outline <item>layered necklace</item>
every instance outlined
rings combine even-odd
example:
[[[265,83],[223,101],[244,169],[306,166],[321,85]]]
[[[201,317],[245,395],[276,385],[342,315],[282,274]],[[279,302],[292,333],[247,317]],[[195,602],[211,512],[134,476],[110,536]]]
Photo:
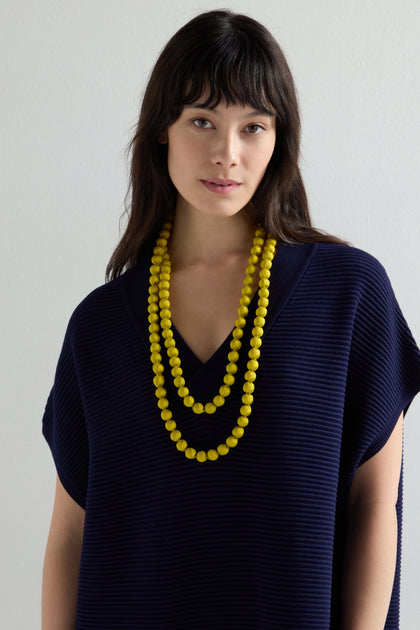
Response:
[[[269,300],[270,272],[277,241],[261,227],[256,228],[245,277],[237,317],[232,335],[225,374],[217,395],[210,401],[205,403],[197,402],[190,393],[184,378],[178,349],[173,335],[169,295],[171,274],[171,264],[168,249],[168,242],[173,222],[167,221],[163,225],[155,245],[151,261],[148,306],[149,335],[151,358],[154,375],[153,382],[161,417],[169,434],[177,449],[189,459],[200,462],[215,461],[221,456],[227,455],[231,449],[236,447],[243,436],[251,415],[256,376],[259,365],[260,350]],[[191,408],[195,414],[212,414],[224,404],[231,391],[238,368],[237,364],[252,295],[255,273],[260,261],[258,300],[248,355],[247,370],[244,376],[242,403],[236,425],[225,441],[214,448],[207,451],[194,449],[183,437],[169,409],[162,358],[161,335],[167,353],[174,385],[185,406]]]

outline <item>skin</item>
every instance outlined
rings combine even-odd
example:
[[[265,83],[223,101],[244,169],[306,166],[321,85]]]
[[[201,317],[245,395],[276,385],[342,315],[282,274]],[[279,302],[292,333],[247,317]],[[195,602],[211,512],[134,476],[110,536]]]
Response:
[[[251,107],[229,106],[222,102],[214,111],[197,106],[185,107],[179,119],[159,138],[159,142],[168,144],[168,166],[171,178],[178,191],[178,198],[169,248],[172,266],[171,283],[171,309],[173,322],[197,357],[204,362],[211,356],[231,331],[237,312],[244,274],[255,228],[250,201],[265,172],[275,145],[275,119],[267,113],[255,113]],[[395,506],[401,466],[402,436],[402,413],[394,430],[384,448],[356,471],[349,498],[349,526],[342,594],[342,630],[383,630],[394,580],[397,537]],[[57,477],[56,496],[44,564],[42,630],[74,630],[78,579],[83,532],[84,512],[67,493]],[[231,193],[222,195],[208,190],[201,181],[214,178],[234,180],[242,184]]]

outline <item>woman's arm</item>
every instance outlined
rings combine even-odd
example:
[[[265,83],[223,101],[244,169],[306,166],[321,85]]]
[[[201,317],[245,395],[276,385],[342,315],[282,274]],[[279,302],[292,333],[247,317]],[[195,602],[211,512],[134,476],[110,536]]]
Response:
[[[57,476],[56,492],[53,513],[44,562],[42,592],[42,630],[74,630],[75,622],[77,594],[84,519],[84,511],[67,493]]]
[[[382,450],[358,468],[351,489],[349,499],[349,523],[343,579],[341,630],[383,630],[385,624],[391,596],[395,572],[397,543],[397,527],[396,506],[401,467],[403,414],[401,414],[392,434]]]

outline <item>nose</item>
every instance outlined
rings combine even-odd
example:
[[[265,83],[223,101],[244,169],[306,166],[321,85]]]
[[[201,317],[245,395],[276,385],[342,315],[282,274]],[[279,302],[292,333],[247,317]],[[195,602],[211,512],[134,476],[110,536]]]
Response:
[[[213,140],[212,153],[212,161],[215,165],[227,168],[235,166],[239,163],[239,151],[238,140],[233,132],[228,131],[224,133],[218,133]]]

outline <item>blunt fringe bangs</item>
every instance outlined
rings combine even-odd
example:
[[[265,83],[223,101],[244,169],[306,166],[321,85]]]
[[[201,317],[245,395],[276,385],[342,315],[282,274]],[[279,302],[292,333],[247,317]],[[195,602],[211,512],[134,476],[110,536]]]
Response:
[[[141,249],[156,236],[164,220],[175,211],[177,192],[170,179],[167,167],[167,146],[158,141],[159,136],[179,117],[185,104],[194,104],[214,109],[222,100],[228,105],[240,104],[276,114],[276,142],[274,152],[263,178],[252,200],[256,222],[261,224],[280,241],[295,244],[316,240],[346,242],[314,228],[311,223],[306,194],[298,165],[300,145],[300,119],[294,82],[285,57],[279,45],[264,26],[247,16],[223,10],[216,10],[199,15],[181,28],[169,41],[161,53],[150,76],[144,95],[139,121],[128,149],[131,159],[129,188],[126,197],[127,227],[107,266],[106,279],[112,279],[136,264]]]

